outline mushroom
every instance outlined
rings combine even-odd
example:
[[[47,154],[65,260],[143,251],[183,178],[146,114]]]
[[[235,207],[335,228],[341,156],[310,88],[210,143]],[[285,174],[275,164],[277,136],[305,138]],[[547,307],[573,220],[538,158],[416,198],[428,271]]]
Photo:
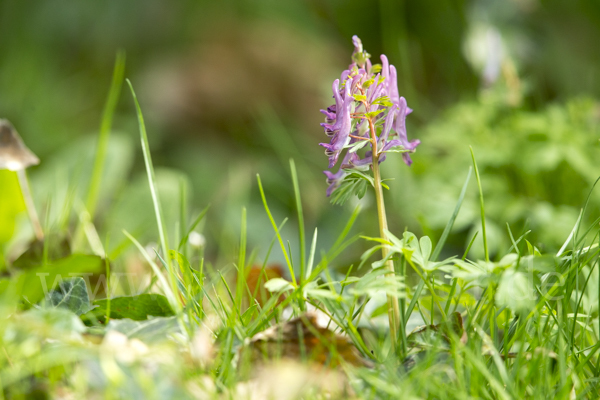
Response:
[[[11,123],[5,119],[0,119],[0,169],[4,169],[17,172],[19,183],[25,202],[28,213],[37,239],[41,241],[44,237],[43,231],[34,205],[25,169],[30,166],[39,164],[39,159],[31,150],[27,148],[23,141]]]

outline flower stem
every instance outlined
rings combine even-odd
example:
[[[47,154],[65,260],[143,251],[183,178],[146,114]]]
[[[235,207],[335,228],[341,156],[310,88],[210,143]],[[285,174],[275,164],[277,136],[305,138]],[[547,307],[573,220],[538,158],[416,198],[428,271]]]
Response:
[[[388,240],[386,233],[388,228],[383,195],[382,183],[379,165],[379,157],[377,149],[377,139],[374,126],[370,118],[369,121],[373,153],[373,161],[374,187],[377,207],[380,236],[382,240]],[[400,313],[398,300],[389,294],[387,297],[388,305],[388,314],[390,329],[392,351],[396,351],[397,345],[399,322],[400,324]],[[392,259],[384,263],[388,271],[387,276],[394,276],[395,272]],[[382,256],[385,260],[388,255],[388,248],[384,245],[382,248]]]

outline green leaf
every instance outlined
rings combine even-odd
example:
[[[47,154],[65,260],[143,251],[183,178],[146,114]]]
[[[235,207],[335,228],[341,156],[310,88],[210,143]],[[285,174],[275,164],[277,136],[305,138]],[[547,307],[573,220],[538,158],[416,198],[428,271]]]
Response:
[[[428,262],[431,255],[432,249],[432,244],[431,239],[427,236],[423,236],[419,241],[422,259],[423,259],[423,264],[425,264]]]
[[[404,280],[402,276],[385,276],[390,272],[384,268],[378,268],[380,269],[373,270],[362,276],[356,283],[354,287],[350,288],[348,292],[354,296],[363,296],[372,297],[379,293],[383,292],[388,295],[398,298],[402,298],[406,296]]]
[[[139,294],[141,295],[117,297],[110,299],[110,319],[124,319],[126,318],[137,321],[146,320],[151,316],[158,317],[168,317],[176,315],[170,305],[168,300],[165,296],[158,294]],[[108,310],[108,299],[103,299],[93,302],[97,307],[92,311],[99,321],[104,321]]]
[[[84,314],[91,310],[92,306],[91,306],[85,281],[82,277],[76,277],[71,279],[61,281],[56,289],[50,291],[46,297],[47,304],[57,308],[64,308],[69,310],[78,315]]]
[[[12,266],[20,270],[28,270],[42,265],[44,260],[49,261],[55,260],[66,257],[71,254],[70,244],[68,240],[49,233],[45,237],[43,241],[35,240],[29,244],[29,248],[14,261]]]
[[[372,78],[366,81],[362,84],[363,89],[365,89],[372,85],[374,83],[374,79]]]
[[[351,153],[352,153],[356,152],[364,147],[368,144],[371,143],[367,140],[363,140],[356,142],[349,145],[348,144],[349,150],[347,150]]]
[[[344,204],[353,194],[361,198],[365,195],[368,186],[367,184],[373,185],[373,178],[365,173],[361,171],[353,169],[354,170],[348,170],[349,173],[344,177],[344,179],[338,188],[332,193],[331,198],[332,204]]]
[[[372,102],[372,105],[381,105],[387,107],[392,106],[393,104],[390,100],[388,96],[383,96],[376,99]],[[382,77],[379,82],[379,83],[383,82],[384,79]]]
[[[535,295],[533,283],[528,278],[526,274],[518,272],[513,269],[507,269],[502,275],[496,294],[496,302],[499,307],[505,306],[517,313],[528,313],[533,307],[537,299]]]
[[[367,113],[366,116],[369,118],[374,118],[378,115],[384,111],[384,109],[377,109],[379,110],[372,111]]]
[[[356,101],[365,102],[366,102],[367,99],[365,95],[356,94],[353,96]]]
[[[51,335],[53,337],[59,338],[63,340],[69,336],[76,337],[85,332],[86,328],[81,319],[65,308],[34,308],[22,313],[21,316],[29,323],[36,321],[38,326],[44,326]]]
[[[288,281],[281,278],[274,278],[267,281],[264,285],[264,287],[271,292],[279,292],[289,290],[293,290],[294,288],[292,284]]]
[[[400,146],[400,148],[396,147],[393,147],[387,150],[380,152],[383,153],[408,153],[412,151],[410,150],[405,149]]]
[[[97,256],[75,254],[70,256],[28,271],[19,273],[10,280],[10,285],[4,285],[0,284],[0,293],[3,293],[9,286],[13,286],[17,294],[26,298],[28,302],[34,304],[43,299],[47,293],[67,277],[74,277],[80,275],[88,275],[102,270],[104,266],[102,259]]]
[[[142,321],[136,321],[129,319],[111,320],[107,326],[107,330],[114,330],[124,334],[130,339],[138,339],[146,343],[158,343],[167,340],[169,335],[180,332],[179,326],[176,317],[158,317]],[[111,307],[111,315],[112,313],[112,305]]]

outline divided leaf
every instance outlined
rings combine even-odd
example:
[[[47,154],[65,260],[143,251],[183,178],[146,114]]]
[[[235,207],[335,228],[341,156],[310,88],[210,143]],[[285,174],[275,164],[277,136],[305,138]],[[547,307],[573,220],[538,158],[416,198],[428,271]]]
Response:
[[[331,203],[336,204],[343,205],[352,195],[356,195],[360,199],[365,195],[369,184],[373,186],[373,178],[370,176],[358,170],[353,170],[346,175],[338,188],[334,190],[331,196]]]

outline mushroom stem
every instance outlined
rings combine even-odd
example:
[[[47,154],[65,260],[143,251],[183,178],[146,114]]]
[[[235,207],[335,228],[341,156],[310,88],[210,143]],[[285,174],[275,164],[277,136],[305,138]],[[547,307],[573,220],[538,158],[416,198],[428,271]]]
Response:
[[[25,169],[22,169],[17,171],[18,178],[20,186],[32,226],[36,237],[38,241],[42,241],[44,239],[44,235],[36,209],[34,204]]]

